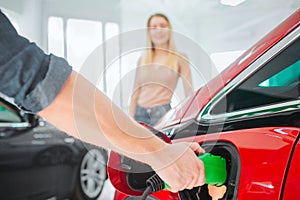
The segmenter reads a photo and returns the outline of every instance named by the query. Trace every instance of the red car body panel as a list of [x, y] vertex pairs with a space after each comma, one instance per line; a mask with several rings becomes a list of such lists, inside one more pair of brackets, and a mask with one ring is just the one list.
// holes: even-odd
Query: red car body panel
[[[290, 156], [293, 152], [293, 147], [299, 138], [300, 128], [282, 127], [268, 127], [266, 128], [259, 128], [225, 132], [186, 138], [174, 140], [173, 142], [190, 142], [194, 141], [199, 143], [220, 141], [234, 145], [238, 151], [241, 159], [240, 162], [241, 167], [239, 184], [238, 199], [256, 200], [259, 199], [268, 199], [272, 200], [280, 198], [281, 192], [284, 182], [284, 178], [287, 174], [289, 160]], [[299, 169], [294, 167], [294, 168], [289, 169], [288, 178], [286, 184], [288, 189], [285, 193], [285, 199], [300, 199], [300, 193], [296, 193], [298, 186], [297, 182], [300, 178]], [[150, 195], [154, 198], [168, 200], [175, 200], [179, 199], [178, 194], [173, 194], [167, 191], [161, 191]], [[300, 166], [300, 144], [298, 144], [294, 154], [298, 155], [291, 161], [297, 163], [292, 166]], [[116, 192], [115, 199], [120, 200], [124, 199], [128, 196], [120, 192]]]
[[[156, 194], [151, 195], [149, 195], [158, 199], [165, 200], [180, 200], [180, 199], [178, 195], [179, 194], [172, 193], [168, 191], [162, 191], [158, 192], [154, 193]], [[129, 196], [125, 194], [120, 192], [116, 192], [115, 195], [114, 199], [117, 200], [124, 200]]]
[[[175, 140], [172, 142], [189, 141], [195, 141], [199, 143], [221, 141], [233, 144], [237, 149], [241, 159], [240, 164], [241, 168], [238, 195], [238, 199], [256, 200], [259, 199], [271, 199], [269, 200], [279, 199], [289, 161], [290, 156], [292, 153], [293, 147], [299, 136], [300, 128], [282, 127], [271, 127], [269, 128], [259, 128], [225, 132], [194, 137]], [[299, 169], [290, 169], [289, 174], [290, 179], [288, 183], [294, 185], [297, 179], [299, 182]], [[293, 198], [284, 198], [287, 199], [300, 199], [300, 193], [296, 194], [295, 191], [289, 191], [289, 195], [293, 195]], [[298, 158], [294, 158], [292, 162], [297, 162], [299, 167], [300, 159], [294, 160]], [[299, 158], [300, 154], [299, 143], [297, 151]], [[296, 185], [291, 188], [297, 187]]]
[[[218, 92], [234, 78], [245, 69], [259, 57], [267, 51], [271, 47], [293, 30], [300, 24], [300, 8], [297, 11], [277, 27], [259, 41], [243, 54], [234, 62], [227, 68], [204, 86], [194, 93], [195, 94], [182, 104], [178, 105], [171, 113], [174, 115], [168, 114], [161, 120], [161, 124], [166, 127], [190, 120], [195, 119], [203, 108], [216, 93]], [[161, 128], [160, 124], [158, 124], [157, 127]]]

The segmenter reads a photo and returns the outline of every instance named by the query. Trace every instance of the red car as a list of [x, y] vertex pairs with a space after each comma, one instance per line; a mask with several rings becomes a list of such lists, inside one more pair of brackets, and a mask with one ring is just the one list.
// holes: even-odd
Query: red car
[[[207, 152], [226, 158], [227, 170], [227, 178], [225, 183], [227, 190], [222, 199], [243, 199], [247, 200], [268, 199], [300, 199], [299, 185], [300, 179], [300, 141], [300, 59], [300, 9], [296, 12], [247, 51], [218, 76], [202, 87], [192, 96], [183, 103], [166, 114], [155, 128], [167, 135], [173, 142], [186, 141], [197, 141]], [[141, 195], [143, 187], [139, 192], [137, 179], [129, 178], [122, 173], [108, 172], [112, 182], [120, 191], [116, 192], [115, 199], [138, 199], [124, 194], [135, 195]], [[178, 194], [172, 194], [166, 190], [151, 195], [146, 199], [211, 199], [208, 193], [207, 184], [201, 187], [183, 191]], [[116, 164], [115, 157], [111, 156], [109, 163]]]

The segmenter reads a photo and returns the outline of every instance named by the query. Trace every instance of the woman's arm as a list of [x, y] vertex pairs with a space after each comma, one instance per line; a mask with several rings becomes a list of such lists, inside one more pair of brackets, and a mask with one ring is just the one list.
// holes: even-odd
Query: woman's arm
[[140, 67], [141, 57], [138, 61], [137, 67], [136, 70], [134, 84], [132, 93], [131, 98], [129, 110], [129, 115], [133, 118], [134, 118], [135, 110], [138, 100], [140, 93], [140, 89], [141, 91], [139, 82]]
[[131, 101], [129, 109], [129, 117], [130, 115], [133, 119], [134, 118], [135, 112], [136, 107], [138, 98], [140, 91], [139, 87], [138, 89], [135, 89], [131, 98]]
[[135, 111], [138, 100], [140, 93], [140, 89], [137, 83], [137, 81], [135, 78], [134, 88], [132, 93], [130, 105], [129, 110], [129, 114], [133, 119], [134, 117]]
[[43, 117], [51, 123], [75, 137], [90, 143], [107, 148], [142, 162], [147, 163], [158, 173], [158, 175], [170, 185], [170, 190], [174, 192], [187, 188], [202, 185], [205, 180], [204, 176], [203, 163], [196, 157], [194, 152], [204, 153], [197, 143], [187, 143], [167, 144], [130, 118], [119, 108], [110, 101], [102, 92], [98, 90], [88, 81], [76, 72], [73, 72], [52, 104], [39, 113]]
[[185, 92], [185, 95], [186, 97], [191, 95], [193, 92], [193, 85], [192, 81], [191, 72], [189, 65], [187, 56], [183, 54], [182, 53], [179, 57], [178, 63], [179, 67], [179, 74], [182, 79], [183, 84]]

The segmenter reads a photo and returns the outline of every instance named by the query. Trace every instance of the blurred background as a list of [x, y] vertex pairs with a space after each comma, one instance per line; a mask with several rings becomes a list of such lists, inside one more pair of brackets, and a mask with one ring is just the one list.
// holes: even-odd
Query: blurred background
[[[137, 60], [141, 53], [140, 45], [145, 43], [145, 34], [139, 34], [139, 30], [143, 30], [150, 15], [158, 12], [166, 14], [169, 18], [173, 26], [177, 48], [188, 56], [192, 70], [194, 88], [197, 89], [226, 67], [247, 49], [287, 17], [300, 7], [300, 0], [171, 0], [112, 0], [108, 1], [100, 0], [0, 0], [0, 7], [8, 16], [20, 34], [35, 42], [45, 51], [66, 58], [76, 71], [81, 71], [104, 92], [126, 111], [128, 107], [130, 95]], [[175, 97], [172, 101], [173, 105], [181, 101], [181, 97]], [[133, 44], [136, 40], [139, 44]], [[130, 37], [125, 34], [130, 33]]]
[[[9, 18], [19, 33], [39, 45], [45, 52], [66, 58], [73, 68], [85, 76], [125, 111], [128, 110], [137, 61], [146, 43], [146, 34], [145, 29], [147, 20], [150, 15], [158, 12], [167, 15], [172, 24], [176, 43], [178, 50], [186, 54], [192, 71], [193, 85], [196, 90], [224, 69], [246, 50], [300, 7], [300, 0], [156, 0], [27, 0], [0, 0], [0, 8]], [[99, 199], [112, 199], [114, 190], [108, 181]], [[173, 106], [183, 100], [181, 84], [179, 84], [172, 102]]]

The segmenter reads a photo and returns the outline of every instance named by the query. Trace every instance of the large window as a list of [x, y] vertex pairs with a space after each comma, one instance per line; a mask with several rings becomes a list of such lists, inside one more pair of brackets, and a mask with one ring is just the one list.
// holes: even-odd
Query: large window
[[103, 78], [106, 80], [101, 82], [103, 83], [107, 83], [101, 87], [106, 91], [107, 95], [116, 103], [119, 105], [122, 105], [120, 85], [121, 75], [121, 69], [120, 65], [121, 65], [119, 57], [120, 51], [120, 43], [118, 35], [120, 31], [119, 26], [115, 23], [106, 23], [105, 26], [105, 34], [106, 42], [104, 46], [105, 48], [105, 55], [106, 69], [104, 73]]
[[[215, 107], [212, 112], [213, 114], [217, 114], [236, 111], [279, 103], [296, 100], [299, 99], [300, 93], [300, 39], [299, 39], [291, 45], [261, 68], [240, 85], [224, 97]], [[224, 110], [224, 104], [226, 108]]]
[[80, 71], [81, 66], [88, 57], [92, 52], [94, 50], [99, 46], [100, 46], [103, 40], [102, 33], [102, 23], [100, 22], [87, 20], [69, 19], [67, 22], [67, 32], [66, 36], [67, 42], [66, 41], [67, 49], [67, 60], [73, 67], [76, 71]]
[[58, 56], [63, 57], [64, 57], [64, 39], [63, 22], [62, 18], [56, 17], [51, 17], [49, 18], [48, 27], [48, 51], [53, 53]]
[[[120, 62], [118, 61], [110, 62], [115, 59], [111, 57], [119, 54], [119, 41], [116, 39], [119, 33], [119, 24], [111, 22], [107, 22], [88, 20], [57, 17], [51, 16], [48, 21], [48, 52], [66, 58], [75, 71], [81, 72], [82, 67], [92, 54], [98, 57], [101, 63], [97, 62], [93, 67], [96, 71], [100, 71], [97, 84], [93, 80], [92, 82], [96, 84], [99, 89], [108, 94], [109, 97], [114, 96], [114, 100], [120, 102], [120, 94], [115, 94], [117, 80], [120, 80]], [[95, 51], [98, 55], [95, 55]]]

